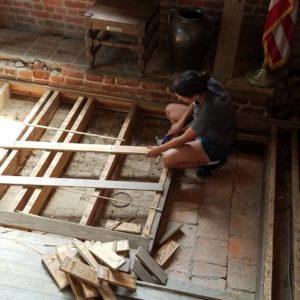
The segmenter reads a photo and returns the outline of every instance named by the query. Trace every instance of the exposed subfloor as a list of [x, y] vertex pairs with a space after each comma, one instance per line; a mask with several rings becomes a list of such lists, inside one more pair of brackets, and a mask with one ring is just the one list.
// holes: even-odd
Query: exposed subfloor
[[[174, 237], [181, 246], [165, 267], [168, 273], [168, 286], [223, 299], [251, 299], [255, 297], [260, 209], [262, 202], [263, 154], [238, 148], [229, 158], [227, 164], [212, 177], [207, 179], [196, 178], [194, 169], [182, 171], [176, 170], [169, 193], [162, 226], [169, 226], [179, 223], [183, 224], [181, 232]], [[79, 222], [89, 199], [84, 193], [88, 192], [80, 189], [75, 193], [57, 189], [43, 211], [43, 216], [75, 222]], [[119, 177], [124, 180], [140, 180], [147, 178], [156, 182], [163, 166], [161, 161], [156, 166], [155, 159], [129, 155], [123, 162]], [[76, 153], [65, 172], [66, 177], [98, 178], [106, 158], [105, 154], [83, 153]], [[142, 116], [138, 116], [133, 131], [131, 145], [152, 145], [156, 135], [160, 136], [169, 125], [164, 120]], [[124, 118], [124, 113], [98, 109], [87, 126], [87, 132], [98, 133], [115, 136]], [[148, 210], [131, 206], [121, 207], [110, 203], [105, 208], [99, 222], [100, 227], [102, 218], [128, 220], [144, 225]], [[2, 119], [22, 120], [30, 110], [34, 103], [12, 95], [11, 100], [0, 115]], [[142, 204], [151, 205], [151, 192], [118, 192], [113, 196], [125, 196]], [[7, 210], [20, 191], [21, 187], [10, 187], [0, 202], [0, 210]], [[67, 103], [59, 106], [49, 126], [59, 127], [70, 107]], [[29, 175], [41, 155], [41, 151], [34, 151], [22, 170], [21, 175]], [[5, 260], [10, 260], [5, 243], [1, 243], [1, 249], [6, 253], [3, 257], [3, 268], [11, 270], [11, 260], [7, 266]], [[102, 139], [86, 136], [81, 141], [86, 143], [103, 143]], [[51, 140], [54, 132], [47, 129], [41, 140]], [[6, 284], [9, 285], [11, 273], [6, 271]], [[35, 290], [36, 282], [32, 280], [28, 287], [32, 285], [31, 289]], [[21, 102], [25, 104], [20, 110]], [[52, 284], [49, 276], [49, 287]], [[26, 241], [26, 232], [23, 237]]]

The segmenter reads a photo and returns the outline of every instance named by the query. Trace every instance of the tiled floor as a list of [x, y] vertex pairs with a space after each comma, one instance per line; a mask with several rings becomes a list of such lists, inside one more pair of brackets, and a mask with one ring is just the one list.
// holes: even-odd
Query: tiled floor
[[254, 299], [256, 287], [256, 270], [258, 250], [259, 220], [261, 201], [261, 187], [263, 172], [263, 157], [257, 154], [236, 151], [230, 158], [227, 164], [213, 177], [201, 180], [194, 177], [193, 169], [175, 173], [175, 182], [168, 201], [168, 217], [167, 226], [171, 226], [177, 223], [183, 223], [182, 232], [174, 236], [175, 240], [180, 243], [180, 248], [167, 266], [169, 277], [168, 286], [175, 286], [180, 285], [192, 291], [206, 295], [218, 297], [225, 299]]

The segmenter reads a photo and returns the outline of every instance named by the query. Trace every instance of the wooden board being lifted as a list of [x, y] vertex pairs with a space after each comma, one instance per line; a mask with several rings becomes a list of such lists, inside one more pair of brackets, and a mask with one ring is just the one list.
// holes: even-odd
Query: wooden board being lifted
[[108, 180], [92, 180], [86, 179], [64, 178], [42, 177], [22, 176], [18, 176], [0, 175], [0, 184], [10, 185], [25, 186], [40, 186], [63, 187], [74, 187], [97, 188], [113, 189], [132, 190], [159, 191], [163, 191], [163, 185], [158, 183], [144, 182], [118, 181]]
[[90, 144], [69, 143], [47, 142], [18, 141], [11, 143], [1, 143], [0, 148], [13, 149], [23, 149], [42, 150], [64, 152], [88, 152], [103, 153], [126, 154], [145, 154], [148, 152], [148, 148], [143, 146], [130, 146], [112, 145]]

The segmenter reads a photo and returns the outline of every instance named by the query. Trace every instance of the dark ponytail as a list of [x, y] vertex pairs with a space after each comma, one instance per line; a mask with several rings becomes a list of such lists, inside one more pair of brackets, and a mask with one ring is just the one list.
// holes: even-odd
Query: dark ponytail
[[210, 73], [206, 71], [196, 72], [198, 71], [189, 70], [180, 74], [175, 80], [173, 86], [175, 93], [182, 96], [188, 97], [192, 97], [197, 94], [201, 94], [207, 91], [207, 83], [210, 78]]

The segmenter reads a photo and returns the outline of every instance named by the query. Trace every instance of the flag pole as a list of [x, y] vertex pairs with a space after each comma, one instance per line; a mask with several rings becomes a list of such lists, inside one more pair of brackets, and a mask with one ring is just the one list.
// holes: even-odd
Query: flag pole
[[245, 77], [248, 82], [253, 85], [261, 87], [272, 87], [276, 85], [279, 81], [281, 77], [280, 71], [274, 71], [270, 69], [265, 59], [262, 66], [262, 67], [258, 69], [252, 70], [246, 73]]

